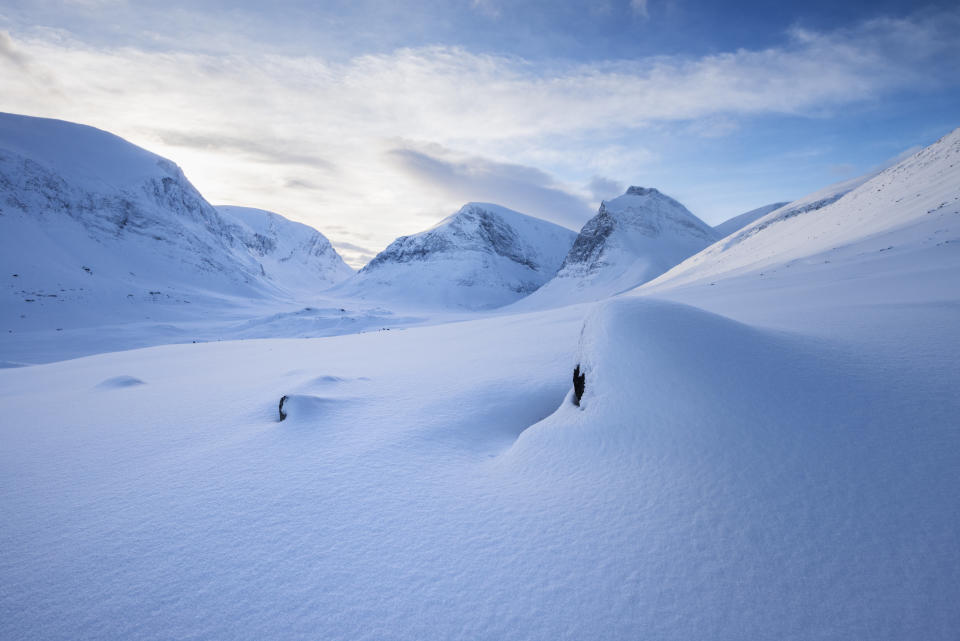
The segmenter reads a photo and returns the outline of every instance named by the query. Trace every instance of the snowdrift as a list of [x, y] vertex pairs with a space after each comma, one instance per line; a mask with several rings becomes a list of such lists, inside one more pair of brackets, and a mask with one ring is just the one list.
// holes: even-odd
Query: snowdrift
[[[520, 473], [531, 485], [571, 494], [568, 518], [554, 521], [554, 541], [576, 541], [603, 550], [604, 570], [576, 576], [594, 592], [604, 594], [611, 623], [602, 628], [609, 638], [690, 639], [707, 635], [712, 639], [777, 638], [950, 638], [960, 621], [960, 614], [952, 605], [960, 594], [956, 578], [960, 565], [955, 482], [960, 463], [956, 418], [960, 405], [951, 383], [888, 360], [850, 351], [847, 347], [786, 333], [762, 331], [691, 307], [636, 297], [605, 302], [586, 320], [576, 361], [585, 372], [586, 389], [579, 408], [568, 397], [552, 416], [524, 432], [498, 463], [504, 475]], [[571, 637], [597, 635], [585, 626]]]

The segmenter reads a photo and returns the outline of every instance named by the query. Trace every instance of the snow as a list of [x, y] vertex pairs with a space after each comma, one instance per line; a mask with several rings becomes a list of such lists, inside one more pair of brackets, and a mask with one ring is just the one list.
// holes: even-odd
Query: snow
[[[14, 362], [41, 362], [106, 351], [179, 340], [209, 340], [231, 335], [230, 326], [240, 319], [260, 318], [317, 303], [316, 294], [353, 274], [321, 233], [270, 212], [240, 208], [213, 209], [173, 163], [93, 127], [52, 120], [0, 113], [0, 353]], [[338, 303], [336, 309], [357, 307]], [[354, 316], [367, 316], [361, 309]]]
[[298, 292], [301, 296], [326, 289], [352, 276], [355, 272], [343, 260], [325, 237], [314, 229], [304, 224], [291, 221], [276, 213], [253, 208], [230, 206], [217, 206], [217, 212], [240, 229], [234, 232], [258, 260], [262, 275], [283, 288]]
[[518, 302], [513, 309], [532, 310], [580, 302], [599, 300], [635, 287], [661, 274], [681, 261], [704, 248], [719, 238], [716, 232], [678, 202], [655, 189], [632, 186], [622, 196], [601, 203], [598, 214], [585, 224], [555, 277], [533, 294]]
[[771, 212], [791, 203], [789, 202], [779, 202], [763, 206], [733, 217], [718, 225], [713, 228], [719, 238], [723, 238], [753, 222]]
[[[237, 296], [229, 313], [214, 319], [113, 326], [148, 341], [180, 340], [189, 329], [240, 339], [156, 346], [29, 366], [32, 343], [21, 335], [0, 344], [0, 473], [0, 638], [86, 639], [261, 638], [384, 639], [905, 639], [953, 640], [960, 625], [960, 516], [956, 470], [960, 468], [960, 287], [960, 131], [851, 189], [829, 189], [771, 212], [629, 292], [600, 302], [522, 312], [517, 306], [484, 312], [413, 305], [419, 286], [403, 287], [400, 305], [347, 298], [343, 290], [363, 274], [317, 296], [316, 308]], [[506, 258], [568, 254], [539, 251], [519, 218], [494, 212], [519, 241], [490, 243], [464, 220], [447, 219], [430, 238], [456, 243], [499, 300]], [[456, 264], [423, 237], [389, 252], [391, 274], [436, 274]], [[572, 373], [579, 365], [586, 387], [579, 407], [573, 404]], [[430, 256], [400, 264], [401, 249], [429, 249]], [[105, 341], [93, 326], [72, 341]], [[447, 293], [466, 288], [437, 279]]]
[[337, 293], [354, 298], [437, 309], [489, 309], [505, 305], [533, 292], [556, 273], [576, 236], [571, 230], [491, 203], [469, 203], [433, 227], [417, 234], [399, 238], [379, 254], [353, 278], [336, 289]]

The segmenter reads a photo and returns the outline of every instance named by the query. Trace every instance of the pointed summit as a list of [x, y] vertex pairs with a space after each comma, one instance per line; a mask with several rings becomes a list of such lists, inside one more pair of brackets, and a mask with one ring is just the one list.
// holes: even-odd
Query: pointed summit
[[680, 262], [718, 240], [717, 233], [680, 203], [654, 188], [631, 186], [622, 196], [601, 203], [597, 214], [584, 225], [555, 277], [520, 306], [547, 306], [599, 299], [630, 289], [658, 276]]

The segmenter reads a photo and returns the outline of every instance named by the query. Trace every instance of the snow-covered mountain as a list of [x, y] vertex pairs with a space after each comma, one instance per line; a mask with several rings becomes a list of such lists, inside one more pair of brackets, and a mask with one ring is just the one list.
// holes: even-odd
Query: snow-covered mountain
[[259, 209], [234, 206], [216, 206], [217, 212], [231, 224], [231, 233], [239, 238], [260, 265], [262, 275], [270, 281], [284, 288], [305, 291], [315, 291], [329, 287], [350, 277], [355, 272], [343, 260], [324, 235], [308, 225], [292, 221], [276, 213]]
[[[224, 216], [206, 201], [175, 164], [102, 130], [62, 121], [0, 113], [0, 280], [3, 284], [3, 310], [24, 327], [71, 324], [95, 324], [150, 317], [159, 304], [189, 316], [191, 304], [240, 298], [286, 297], [309, 286], [319, 290], [348, 275], [340, 259], [322, 236], [273, 215], [247, 213]], [[282, 268], [283, 263], [310, 265], [310, 277]]]
[[955, 286], [955, 277], [943, 261], [956, 256], [960, 230], [960, 128], [921, 151], [886, 170], [826, 188], [772, 212], [689, 259], [647, 285], [644, 290], [671, 289], [690, 283], [714, 282], [737, 277], [779, 279], [801, 271], [807, 283], [822, 277], [836, 279], [841, 266], [876, 279], [902, 278], [907, 271], [931, 269], [925, 287]]
[[361, 298], [450, 308], [487, 309], [508, 304], [534, 291], [555, 274], [576, 237], [575, 231], [494, 204], [484, 203], [467, 203], [457, 212], [426, 231], [398, 238], [381, 252], [352, 279], [337, 288], [337, 292]]
[[[170, 345], [0, 372], [0, 536], [4, 544], [0, 639], [324, 638], [451, 638], [484, 639], [859, 639], [955, 641], [960, 624], [957, 471], [960, 467], [960, 288], [960, 133], [955, 133], [832, 204], [789, 215], [776, 212], [722, 241], [650, 284], [603, 303], [316, 340], [262, 340]], [[584, 376], [581, 403], [574, 405], [571, 372]], [[278, 402], [286, 396], [287, 419], [278, 423]]]
[[717, 225], [713, 228], [720, 238], [725, 237], [771, 212], [791, 203], [784, 201], [763, 206], [733, 217]]
[[715, 231], [674, 199], [653, 188], [630, 186], [624, 195], [601, 203], [598, 213], [584, 225], [555, 277], [532, 296], [519, 303], [518, 307], [539, 307], [601, 299], [644, 283], [716, 241], [719, 237]]

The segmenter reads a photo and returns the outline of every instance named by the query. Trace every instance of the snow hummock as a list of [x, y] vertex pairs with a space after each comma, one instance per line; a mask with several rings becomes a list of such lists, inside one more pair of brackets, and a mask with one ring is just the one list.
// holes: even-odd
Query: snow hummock
[[584, 225], [555, 277], [535, 294], [519, 304], [517, 309], [532, 309], [601, 299], [637, 286], [661, 274], [684, 259], [704, 248], [719, 238], [716, 232], [677, 201], [654, 188], [631, 186], [622, 196], [601, 203], [598, 213]]
[[381, 252], [352, 279], [338, 288], [338, 292], [363, 299], [386, 300], [394, 303], [446, 308], [487, 309], [505, 305], [533, 292], [556, 273], [576, 236], [574, 231], [491, 203], [469, 203], [425, 232], [398, 238]]

